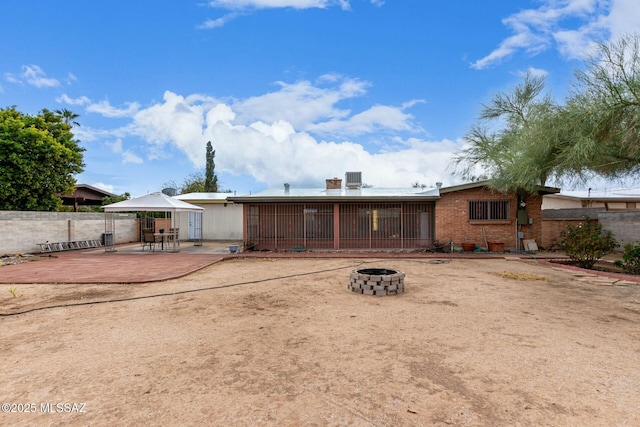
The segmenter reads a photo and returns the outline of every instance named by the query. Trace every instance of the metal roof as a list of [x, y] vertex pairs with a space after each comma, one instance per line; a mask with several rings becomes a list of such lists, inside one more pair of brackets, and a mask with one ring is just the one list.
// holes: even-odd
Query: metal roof
[[174, 196], [175, 200], [176, 199], [188, 202], [197, 203], [222, 203], [227, 202], [227, 198], [234, 193], [222, 193], [200, 192], [193, 192]]
[[632, 202], [640, 202], [640, 189], [636, 188], [629, 189], [628, 187], [624, 189], [615, 189], [599, 191], [597, 190], [579, 190], [561, 191], [560, 193], [552, 195], [551, 197], [561, 199], [565, 199], [593, 201], [602, 201], [623, 202], [627, 201]]
[[[440, 189], [440, 193], [448, 193], [478, 188], [485, 187], [491, 189], [490, 184], [491, 180], [483, 180], [485, 181], [480, 181], [453, 186], [447, 187], [443, 187]], [[561, 191], [559, 188], [553, 187], [541, 186], [537, 186], [537, 190], [539, 195], [555, 194]]]
[[270, 202], [288, 202], [311, 201], [321, 202], [336, 201], [389, 201], [412, 200], [414, 201], [433, 200], [440, 198], [438, 188], [388, 188], [366, 187], [358, 189], [345, 189], [305, 188], [291, 188], [287, 189], [269, 189], [255, 194], [239, 196], [231, 196], [227, 198], [228, 200], [241, 203]]

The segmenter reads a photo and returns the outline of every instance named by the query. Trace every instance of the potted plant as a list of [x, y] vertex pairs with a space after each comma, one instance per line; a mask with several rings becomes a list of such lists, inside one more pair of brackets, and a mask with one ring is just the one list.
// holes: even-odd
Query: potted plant
[[475, 243], [472, 243], [464, 242], [461, 244], [463, 251], [468, 252], [474, 251], [476, 246]]
[[489, 252], [504, 252], [504, 243], [502, 242], [488, 242], [488, 248]]

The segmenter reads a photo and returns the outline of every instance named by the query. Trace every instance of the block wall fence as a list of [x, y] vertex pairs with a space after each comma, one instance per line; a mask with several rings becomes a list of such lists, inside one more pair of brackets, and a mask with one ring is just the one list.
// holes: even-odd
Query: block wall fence
[[[37, 243], [52, 242], [60, 242], [82, 240], [101, 240], [105, 229], [105, 213], [55, 212], [26, 211], [0, 211], [0, 255], [10, 254], [40, 253], [40, 248]], [[114, 214], [115, 226], [114, 240], [116, 244], [131, 242], [139, 240], [138, 225], [136, 214]]]
[[636, 210], [627, 210], [629, 211], [611, 212], [613, 211], [601, 212], [598, 216], [598, 220], [602, 226], [603, 229], [611, 231], [620, 245], [618, 249], [620, 251], [624, 251], [624, 245], [628, 243], [637, 244], [640, 240], [640, 213]]
[[[435, 239], [441, 242], [453, 241], [457, 245], [467, 241], [484, 247], [484, 238], [482, 229], [484, 225], [488, 241], [502, 241], [508, 249], [516, 247], [516, 226], [517, 198], [481, 189], [470, 190], [443, 194], [435, 208]], [[39, 253], [40, 249], [37, 243], [82, 240], [101, 240], [105, 229], [105, 213], [46, 212], [34, 211], [0, 211], [0, 254]], [[600, 222], [605, 230], [611, 230], [621, 246], [618, 250], [622, 251], [625, 243], [640, 243], [640, 212], [634, 210], [614, 212], [579, 210], [553, 210], [554, 215], [548, 215], [549, 211], [544, 211], [544, 219], [540, 209], [542, 197], [528, 197], [526, 201], [528, 214], [533, 221], [532, 225], [520, 227], [525, 239], [535, 239], [540, 248], [553, 248], [560, 240], [560, 234], [569, 224], [576, 225], [583, 221], [585, 214]], [[468, 216], [468, 200], [493, 200], [500, 198], [510, 200], [510, 221], [469, 221]], [[114, 214], [115, 226], [115, 244], [119, 244], [139, 241], [139, 225], [135, 214]], [[164, 225], [159, 220], [156, 227]]]

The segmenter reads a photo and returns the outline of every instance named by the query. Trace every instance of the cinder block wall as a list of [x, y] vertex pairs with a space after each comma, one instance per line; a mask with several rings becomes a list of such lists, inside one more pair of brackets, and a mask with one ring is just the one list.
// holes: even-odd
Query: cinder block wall
[[[436, 202], [436, 229], [435, 233], [437, 241], [444, 242], [452, 240], [457, 246], [464, 242], [484, 246], [483, 226], [486, 233], [487, 240], [491, 242], [503, 242], [506, 248], [517, 248], [517, 232], [522, 230], [525, 239], [533, 239], [540, 243], [542, 236], [542, 219], [541, 212], [542, 196], [526, 196], [526, 208], [528, 215], [534, 222], [530, 225], [524, 225], [516, 229], [517, 209], [518, 198], [516, 194], [506, 194], [483, 187], [441, 194], [441, 199]], [[510, 200], [510, 220], [500, 221], [469, 221], [469, 204], [470, 200]]]
[[[0, 211], [0, 254], [33, 253], [41, 252], [38, 243], [83, 240], [101, 240], [102, 235], [105, 231], [105, 213], [52, 212], [30, 211]], [[137, 241], [138, 237], [136, 214], [115, 214], [115, 244]]]
[[640, 212], [635, 210], [628, 210], [630, 211], [625, 211], [611, 212], [613, 211], [601, 212], [598, 215], [598, 220], [602, 226], [603, 229], [611, 231], [620, 245], [619, 251], [624, 251], [624, 245], [628, 243], [637, 244], [640, 240]]

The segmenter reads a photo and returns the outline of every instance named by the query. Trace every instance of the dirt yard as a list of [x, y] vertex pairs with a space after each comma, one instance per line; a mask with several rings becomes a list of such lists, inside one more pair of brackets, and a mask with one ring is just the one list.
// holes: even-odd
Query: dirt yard
[[[177, 280], [139, 285], [2, 285], [0, 313], [29, 311], [23, 314], [0, 317], [1, 400], [5, 412], [0, 414], [0, 425], [50, 425], [391, 426], [635, 426], [640, 425], [640, 285], [599, 278], [528, 261], [464, 260], [436, 263], [432, 260], [274, 259], [237, 259], [219, 263]], [[357, 295], [346, 290], [351, 269], [381, 267], [405, 271], [406, 292], [396, 296]]]

